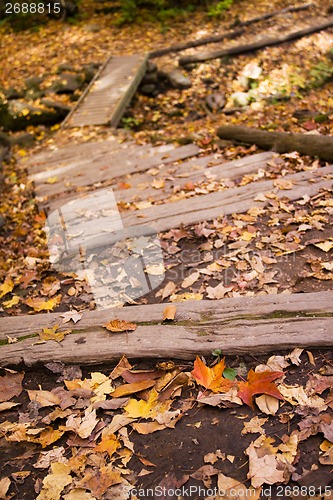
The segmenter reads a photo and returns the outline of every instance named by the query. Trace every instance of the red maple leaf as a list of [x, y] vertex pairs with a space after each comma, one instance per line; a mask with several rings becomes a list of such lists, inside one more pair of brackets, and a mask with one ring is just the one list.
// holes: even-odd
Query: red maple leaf
[[248, 374], [247, 381], [238, 383], [239, 389], [237, 395], [241, 398], [244, 403], [248, 405], [252, 408], [254, 408], [253, 401], [253, 396], [257, 394], [267, 394], [282, 400], [284, 399], [273, 382], [275, 380], [283, 375], [283, 372], [269, 371], [259, 372], [255, 372], [251, 369]]

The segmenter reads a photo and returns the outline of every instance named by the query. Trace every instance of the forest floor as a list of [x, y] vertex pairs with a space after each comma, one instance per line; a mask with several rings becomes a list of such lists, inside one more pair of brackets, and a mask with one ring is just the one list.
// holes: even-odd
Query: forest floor
[[[147, 363], [137, 360], [133, 369], [124, 358], [115, 372], [112, 366], [85, 367], [53, 365], [13, 373], [4, 369], [1, 379], [1, 461], [0, 498], [67, 500], [141, 498], [261, 498], [320, 498], [332, 496], [333, 438], [333, 357], [329, 350], [279, 352], [271, 356], [227, 356], [223, 363], [218, 352], [206, 360], [207, 366], [174, 360]], [[296, 41], [242, 56], [199, 64], [187, 72], [193, 86], [185, 90], [170, 89], [154, 98], [137, 93], [116, 134], [123, 140], [134, 139], [138, 144], [197, 143], [204, 154], [215, 153], [223, 161], [234, 160], [260, 151], [255, 147], [237, 146], [219, 140], [215, 134], [219, 124], [240, 124], [272, 130], [332, 135], [333, 128], [332, 63], [325, 55], [333, 46], [333, 30], [329, 29]], [[318, 196], [276, 206], [261, 213], [225, 216], [218, 227], [215, 220], [161, 234], [167, 273], [160, 289], [141, 298], [139, 304], [184, 300], [332, 290], [332, 193], [328, 190]], [[5, 23], [0, 28], [0, 50], [6, 54], [1, 63], [0, 86], [21, 86], [28, 77], [44, 75], [47, 86], [56, 79], [58, 65], [66, 63], [78, 68], [90, 62], [102, 63], [110, 53], [144, 52], [225, 30], [238, 18], [242, 20], [288, 6], [288, 2], [259, 2], [251, 6], [238, 0], [221, 19], [209, 19], [202, 11], [164, 23], [144, 21], [119, 28], [114, 23], [114, 14], [97, 13], [93, 1], [85, 1], [79, 18], [74, 23], [52, 20], [36, 29], [15, 32]], [[81, 311], [94, 307], [89, 287], [84, 283], [50, 270], [43, 227], [46, 218], [38, 211], [32, 184], [23, 165], [15, 161], [50, 147], [60, 147], [75, 141], [102, 140], [110, 134], [108, 127], [86, 127], [80, 130], [38, 127], [28, 129], [37, 139], [33, 146], [15, 147], [13, 160], [4, 166], [5, 182], [0, 211], [6, 218], [0, 234], [1, 316], [22, 315], [39, 311], [31, 305], [36, 298], [49, 302], [52, 311]], [[214, 91], [230, 95], [237, 87], [243, 68], [250, 63], [262, 67], [261, 86], [289, 96], [287, 100], [259, 100], [232, 114], [207, 109], [205, 98]], [[249, 26], [243, 35], [228, 45], [246, 43], [263, 34], [271, 35], [298, 28], [322, 18], [330, 3], [321, 0], [310, 10], [281, 16]], [[263, 176], [271, 179], [326, 163], [291, 152], [272, 162]], [[196, 189], [210, 190], [205, 183], [186, 185], [186, 181], [174, 194], [178, 198], [191, 196]], [[266, 373], [260, 383], [255, 407], [248, 403], [256, 393], [249, 370]], [[167, 70], [177, 65], [177, 53], [156, 59], [159, 68]], [[247, 253], [235, 253], [239, 240], [248, 241]], [[255, 181], [255, 176], [238, 180], [240, 185]], [[222, 283], [224, 287], [215, 297], [211, 289]], [[97, 33], [86, 28], [93, 23], [99, 26]], [[61, 103], [68, 104], [68, 96], [57, 97]]]

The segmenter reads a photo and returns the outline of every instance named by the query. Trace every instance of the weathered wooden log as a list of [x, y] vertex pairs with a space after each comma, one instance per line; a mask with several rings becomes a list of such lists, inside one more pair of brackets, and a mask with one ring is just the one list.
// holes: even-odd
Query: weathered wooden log
[[269, 37], [266, 37], [256, 42], [236, 46], [225, 49], [221, 49], [214, 51], [199, 52], [195, 54], [184, 56], [179, 59], [179, 65], [183, 66], [188, 64], [206, 61], [209, 60], [226, 56], [233, 56], [252, 52], [266, 47], [280, 44], [300, 38], [323, 30], [333, 26], [333, 15], [325, 21], [301, 30], [273, 38]]
[[217, 134], [220, 138], [250, 144], [255, 144], [261, 148], [267, 150], [273, 150], [279, 153], [285, 153], [295, 151], [305, 155], [316, 156], [329, 162], [333, 161], [333, 136], [318, 135], [280, 132], [270, 132], [242, 126], [222, 126], [217, 129]]
[[232, 39], [236, 38], [244, 33], [244, 29], [238, 29], [233, 31], [221, 33], [217, 35], [214, 35], [187, 42], [177, 44], [150, 52], [148, 55], [149, 59], [160, 57], [167, 54], [175, 52], [179, 52], [186, 49], [217, 42], [221, 41], [225, 39]]
[[274, 11], [263, 15], [252, 18], [246, 21], [242, 21], [237, 23], [238, 24], [234, 24], [235, 27], [243, 27], [248, 26], [257, 22], [281, 15], [286, 13], [295, 12], [306, 10], [310, 8], [315, 5], [311, 2], [297, 6], [292, 6], [285, 8], [281, 10]]

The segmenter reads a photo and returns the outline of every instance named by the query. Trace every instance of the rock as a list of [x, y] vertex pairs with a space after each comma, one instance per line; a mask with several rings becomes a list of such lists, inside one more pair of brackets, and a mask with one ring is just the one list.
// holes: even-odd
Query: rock
[[172, 86], [177, 89], [185, 89], [189, 88], [193, 85], [192, 84], [191, 80], [180, 72], [180, 71], [176, 69], [168, 73], [165, 73], [166, 78], [167, 78]]
[[40, 87], [38, 86], [42, 83], [43, 79], [42, 77], [34, 76], [25, 80], [25, 84], [27, 89], [35, 89]]
[[89, 83], [95, 76], [100, 66], [100, 65], [95, 63], [91, 63], [83, 66], [84, 76], [85, 74], [84, 81], [85, 83]]
[[35, 137], [33, 134], [29, 133], [23, 133], [16, 136], [11, 136], [10, 138], [11, 144], [21, 145], [24, 146], [24, 145], [33, 143], [35, 141]]
[[295, 110], [292, 116], [294, 116], [292, 117], [298, 120], [296, 121], [302, 122], [310, 120], [316, 115], [316, 113], [308, 109], [304, 108], [300, 108]]
[[31, 100], [33, 101], [39, 99], [45, 95], [45, 91], [38, 88], [31, 88], [27, 90], [24, 96], [25, 99], [27, 100]]
[[145, 95], [150, 96], [156, 96], [158, 93], [156, 86], [152, 83], [150, 84], [145, 84], [141, 86], [140, 87], [140, 92]]
[[241, 74], [245, 77], [250, 79], [251, 80], [257, 80], [261, 74], [262, 72], [262, 68], [258, 65], [255, 63], [248, 63], [244, 68]]
[[207, 85], [210, 85], [214, 83], [216, 81], [213, 78], [209, 77], [203, 77], [202, 80], [203, 83]]
[[211, 111], [216, 111], [222, 109], [223, 109], [226, 104], [226, 99], [224, 94], [220, 93], [214, 93], [209, 95], [208, 95], [205, 100], [206, 103], [208, 107]]
[[158, 68], [156, 64], [154, 62], [150, 61], [148, 61], [147, 66], [146, 72], [149, 73], [157, 72]]
[[59, 65], [57, 69], [57, 73], [62, 73], [66, 71], [73, 72], [75, 72], [76, 71], [74, 67], [71, 65], [67, 63], [63, 63]]
[[99, 32], [101, 29], [99, 25], [97, 24], [88, 24], [83, 27], [84, 31], [95, 33]]
[[57, 102], [52, 101], [48, 99], [42, 99], [41, 102], [43, 105], [53, 109], [58, 113], [59, 119], [64, 119], [71, 110], [71, 107]]
[[16, 99], [21, 98], [24, 96], [24, 92], [23, 90], [19, 90], [12, 86], [7, 89], [6, 88], [3, 92], [5, 96], [8, 100], [12, 99]]
[[239, 106], [243, 107], [248, 105], [250, 101], [251, 97], [248, 93], [242, 92], [236, 92], [231, 95], [231, 99], [233, 100], [235, 106]]
[[53, 125], [62, 120], [62, 117], [56, 109], [52, 108], [45, 108], [33, 106], [23, 101], [11, 100], [6, 107], [0, 107], [0, 121], [4, 129], [13, 131], [22, 130], [28, 126], [45, 125]]
[[68, 94], [72, 93], [81, 88], [82, 84], [82, 79], [79, 75], [75, 75], [70, 73], [61, 74], [59, 79], [55, 81], [49, 89], [50, 90], [58, 94]]
[[144, 84], [149, 83], [157, 83], [158, 81], [158, 77], [157, 72], [153, 72], [149, 73], [146, 73], [142, 80], [143, 85]]

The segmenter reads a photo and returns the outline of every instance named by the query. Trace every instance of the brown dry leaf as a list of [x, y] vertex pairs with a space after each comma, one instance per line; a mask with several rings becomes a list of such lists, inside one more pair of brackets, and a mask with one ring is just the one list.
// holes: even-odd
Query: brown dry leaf
[[41, 406], [41, 407], [45, 407], [50, 406], [59, 405], [61, 401], [61, 398], [55, 394], [49, 391], [43, 390], [27, 390], [30, 400], [38, 402]]
[[123, 373], [128, 372], [126, 371], [131, 370], [132, 366], [127, 359], [125, 355], [123, 355], [120, 360], [116, 366], [112, 371], [110, 374], [109, 379], [114, 380], [123, 375]]
[[29, 298], [25, 300], [25, 304], [35, 310], [33, 311], [39, 312], [44, 310], [48, 310], [50, 311], [54, 309], [61, 301], [62, 296], [60, 294], [55, 297], [51, 299], [47, 300], [42, 299], [44, 298], [39, 297]]
[[71, 470], [66, 464], [54, 462], [51, 466], [52, 473], [47, 476], [43, 479], [43, 485], [42, 489], [40, 493], [36, 498], [36, 500], [60, 500], [62, 491], [67, 485], [71, 484], [73, 479], [70, 475]]
[[0, 498], [1, 500], [5, 500], [8, 498], [7, 495], [8, 490], [11, 484], [11, 482], [9, 478], [7, 477], [5, 477], [0, 480]]
[[170, 296], [175, 291], [176, 287], [175, 283], [170, 281], [165, 286], [165, 287], [158, 291], [155, 295], [155, 297], [159, 297], [159, 295], [162, 299], [162, 301], [166, 298]]
[[74, 310], [72, 311], [68, 311], [61, 315], [61, 316], [63, 319], [62, 323], [66, 323], [72, 320], [75, 324], [82, 319], [82, 314], [78, 313], [78, 312]]
[[141, 380], [143, 381], [133, 383], [125, 384], [118, 387], [112, 392], [111, 396], [115, 398], [120, 398], [149, 388], [155, 385], [155, 380]]
[[157, 431], [162, 430], [166, 428], [166, 425], [162, 424], [160, 424], [155, 421], [151, 421], [153, 422], [133, 423], [132, 426], [139, 434], [143, 434], [145, 435], [150, 434]]
[[96, 417], [96, 410], [90, 410], [89, 408], [85, 410], [84, 417], [76, 416], [72, 415], [67, 419], [66, 424], [66, 430], [71, 430], [78, 434], [82, 439], [88, 438], [98, 423], [98, 419]]
[[116, 333], [136, 330], [137, 326], [137, 324], [127, 322], [127, 321], [116, 319], [114, 319], [103, 325], [103, 327], [112, 332]]
[[207, 463], [213, 464], [219, 460], [217, 459], [220, 459], [224, 461], [226, 457], [224, 452], [223, 454], [219, 448], [215, 453], [212, 452], [205, 455], [204, 456], [204, 462]]
[[10, 373], [6, 372], [5, 376], [0, 377], [0, 402], [7, 402], [12, 398], [21, 394], [22, 390], [22, 382], [24, 377], [24, 373]]
[[50, 276], [43, 281], [43, 285], [41, 290], [40, 293], [45, 296], [51, 297], [56, 294], [57, 291], [60, 290], [61, 286], [60, 282], [57, 278]]
[[264, 394], [256, 398], [256, 403], [261, 412], [266, 414], [269, 415], [275, 415], [279, 408], [279, 401], [278, 399], [274, 397], [269, 395]]
[[66, 449], [62, 446], [58, 446], [60, 447], [55, 447], [55, 448], [48, 451], [42, 452], [41, 452], [37, 461], [33, 466], [36, 468], [45, 469], [49, 467], [54, 462], [64, 463], [68, 462], [64, 455]]
[[232, 500], [240, 500], [246, 498], [250, 498], [255, 500], [259, 500], [260, 496], [261, 488], [255, 490], [251, 488], [247, 489], [242, 483], [235, 479], [225, 476], [221, 471], [218, 475], [218, 490], [221, 492], [225, 492], [222, 497], [220, 495], [216, 498], [221, 499]]
[[59, 327], [58, 325], [53, 326], [55, 327], [49, 328], [43, 328], [43, 332], [39, 332], [38, 334], [41, 340], [44, 341], [53, 340], [59, 342], [60, 342], [64, 339], [66, 335], [70, 334], [73, 330], [69, 330], [57, 331]]
[[333, 247], [333, 241], [331, 241], [325, 240], [327, 241], [316, 243], [314, 243], [314, 246], [318, 247], [320, 249], [325, 252], [326, 252], [330, 251]]
[[175, 319], [175, 315], [177, 310], [177, 307], [173, 305], [169, 305], [164, 309], [163, 314], [163, 321], [170, 320], [172, 320], [171, 321]]
[[237, 395], [237, 387], [232, 387], [230, 390], [222, 394], [215, 394], [203, 397], [199, 396], [197, 399], [198, 402], [212, 406], [231, 406], [227, 404], [229, 403], [236, 404], [241, 406], [243, 403], [241, 399]]
[[69, 493], [63, 496], [64, 500], [95, 500], [97, 499], [93, 496], [90, 493], [83, 489], [74, 489]]
[[99, 468], [96, 468], [92, 471], [88, 471], [83, 478], [76, 485], [76, 487], [90, 490], [93, 495], [98, 498], [101, 498], [102, 496], [111, 486], [123, 482], [119, 471], [114, 470], [112, 465], [107, 465]]
[[0, 412], [5, 411], [12, 408], [13, 407], [20, 405], [20, 403], [6, 402], [2, 402], [4, 403], [0, 403]]
[[290, 360], [291, 363], [297, 366], [300, 366], [302, 362], [300, 358], [301, 355], [304, 350], [304, 349], [299, 348], [295, 348], [291, 353], [285, 356], [286, 359]]
[[153, 276], [160, 276], [165, 274], [165, 267], [163, 262], [159, 263], [161, 264], [148, 264], [145, 269], [146, 273]]
[[0, 287], [0, 299], [8, 293], [12, 292], [13, 289], [15, 285], [14, 284], [12, 280], [8, 277], [7, 276], [4, 282]]
[[200, 277], [200, 273], [198, 272], [194, 272], [185, 278], [181, 284], [182, 289], [183, 288], [187, 288], [193, 285]]
[[57, 429], [52, 428], [54, 427], [45, 427], [47, 428], [43, 429], [39, 436], [33, 437], [27, 440], [34, 442], [34, 443], [38, 443], [44, 448], [57, 441], [62, 437], [65, 431], [62, 429], [63, 430]]
[[244, 422], [244, 427], [241, 432], [242, 436], [243, 435], [250, 433], [254, 433], [265, 434], [265, 430], [261, 426], [269, 419], [267, 418], [259, 418], [258, 416], [254, 416], [249, 422]]
[[273, 181], [274, 186], [281, 190], [288, 190], [292, 189], [294, 185], [293, 181], [285, 179], [277, 179]]
[[154, 179], [152, 183], [152, 187], [156, 189], [160, 189], [164, 187], [165, 186], [165, 182], [164, 179]]
[[233, 287], [232, 286], [226, 287], [221, 283], [215, 287], [208, 286], [206, 289], [207, 297], [211, 299], [220, 299], [224, 298], [225, 295], [233, 289]]
[[204, 465], [191, 474], [190, 475], [192, 478], [203, 482], [206, 488], [210, 488], [211, 484], [211, 476], [217, 475], [219, 472], [219, 470], [215, 468], [211, 465]]
[[[253, 441], [245, 451], [249, 458], [249, 471], [247, 476], [251, 481], [251, 485], [255, 488], [260, 488], [265, 483], [269, 485], [280, 483], [284, 483], [286, 478], [285, 477], [284, 469], [274, 452], [274, 448], [271, 450], [270, 443], [270, 439], [268, 442], [269, 446], [265, 446], [266, 442], [258, 438], [254, 443]], [[264, 439], [264, 436], [260, 437]]]

